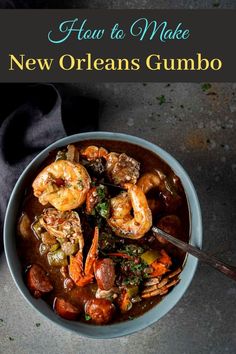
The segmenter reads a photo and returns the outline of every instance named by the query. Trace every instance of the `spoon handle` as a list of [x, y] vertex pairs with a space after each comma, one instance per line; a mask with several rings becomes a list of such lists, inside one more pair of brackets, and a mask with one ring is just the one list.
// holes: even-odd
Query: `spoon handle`
[[168, 241], [185, 252], [187, 252], [202, 261], [215, 268], [219, 271], [223, 273], [227, 276], [236, 281], [236, 267], [228, 265], [215, 257], [209, 255], [197, 248], [172, 236], [171, 235], [156, 227], [152, 227], [152, 230], [155, 235], [157, 235], [161, 236]]

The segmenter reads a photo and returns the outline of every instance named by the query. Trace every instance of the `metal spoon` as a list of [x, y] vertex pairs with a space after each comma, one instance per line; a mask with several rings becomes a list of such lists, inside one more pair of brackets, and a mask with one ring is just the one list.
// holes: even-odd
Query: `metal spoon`
[[155, 235], [157, 235], [161, 236], [168, 241], [185, 252], [187, 252], [202, 261], [213, 267], [227, 276], [236, 281], [236, 267], [228, 265], [215, 257], [209, 255], [197, 248], [172, 236], [157, 227], [152, 227], [152, 230]]

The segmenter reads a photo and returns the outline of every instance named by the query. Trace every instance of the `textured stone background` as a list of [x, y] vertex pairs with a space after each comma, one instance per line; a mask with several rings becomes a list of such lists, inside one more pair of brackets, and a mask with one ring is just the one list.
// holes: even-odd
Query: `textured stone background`
[[102, 0], [37, 0], [5, 0], [1, 2], [10, 6], [18, 8], [73, 8], [155, 8], [159, 9], [178, 8], [190, 8], [188, 9], [197, 8], [236, 8], [235, 0], [167, 0]]
[[[65, 99], [71, 94], [96, 97], [101, 103], [101, 114], [100, 129], [133, 134], [149, 140], [159, 145], [175, 156], [188, 172], [197, 190], [202, 210], [204, 230], [204, 250], [221, 258], [225, 261], [235, 264], [236, 246], [235, 234], [236, 224], [236, 161], [235, 157], [236, 145], [235, 133], [236, 117], [236, 84], [212, 84], [211, 88], [204, 92], [201, 84], [192, 84], [142, 83], [132, 84], [128, 83], [86, 84], [57, 85]], [[138, 354], [149, 353], [167, 354], [236, 353], [236, 284], [209, 267], [201, 264], [188, 291], [175, 308], [156, 324], [139, 333], [119, 339], [98, 341], [85, 339], [77, 335], [65, 331], [44, 319], [26, 304], [13, 283], [3, 255], [0, 255], [0, 353], [42, 354], [49, 353], [95, 353]], [[102, 7], [125, 8], [211, 8], [215, 7], [236, 8], [236, 1], [94, 1], [50, 1], [49, 7], [88, 7]], [[46, 1], [28, 1], [27, 4], [32, 7], [48, 6]], [[160, 106], [158, 98], [165, 95], [166, 102]], [[18, 6], [22, 6], [23, 2], [17, 2]]]

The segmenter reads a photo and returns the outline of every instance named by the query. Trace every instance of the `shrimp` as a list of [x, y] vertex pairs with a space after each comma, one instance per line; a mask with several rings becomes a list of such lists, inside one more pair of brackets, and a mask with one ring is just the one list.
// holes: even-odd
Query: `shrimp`
[[[160, 187], [161, 181], [160, 177], [157, 174], [153, 173], [145, 173], [145, 174], [141, 176], [137, 183], [137, 184], [142, 190], [145, 194], [154, 189], [158, 189]], [[148, 199], [148, 203], [149, 207], [151, 210], [153, 215], [155, 215], [159, 212], [161, 211], [162, 207], [161, 201], [157, 198], [156, 197], [152, 198], [149, 197]]]
[[81, 150], [81, 156], [86, 158], [88, 161], [92, 161], [104, 157], [102, 158], [106, 158], [108, 154], [108, 152], [105, 148], [101, 147], [94, 146], [92, 145], [93, 146], [89, 146], [86, 148]]
[[[134, 239], [138, 239], [142, 237], [147, 232], [148, 232], [152, 225], [152, 216], [151, 211], [148, 205], [146, 197], [142, 190], [136, 185], [128, 184], [128, 192], [124, 192], [121, 194], [111, 199], [111, 210], [112, 216], [108, 220], [108, 225], [113, 228], [114, 233], [118, 236]], [[131, 215], [132, 208], [134, 216]]]
[[80, 206], [84, 203], [88, 190], [89, 192], [91, 179], [85, 167], [78, 163], [74, 163], [64, 160], [58, 160], [45, 167], [38, 175], [35, 179], [32, 185], [34, 191], [34, 195], [39, 198], [39, 202], [43, 205], [50, 204], [60, 211], [66, 211], [74, 209]]
[[[146, 194], [153, 189], [157, 189], [158, 190], [157, 199], [152, 199], [148, 201], [149, 205], [153, 211], [160, 211], [161, 209], [160, 200], [161, 200], [164, 207], [167, 212], [174, 212], [180, 206], [182, 202], [182, 197], [177, 193], [179, 192], [178, 188], [178, 184], [179, 178], [176, 176], [168, 177], [160, 171], [156, 170], [156, 174], [154, 173], [146, 173], [138, 180], [137, 184], [142, 190]], [[159, 201], [158, 196], [161, 196]]]
[[150, 190], [154, 188], [158, 188], [159, 187], [161, 183], [161, 179], [160, 178], [157, 174], [151, 173], [147, 173], [143, 175], [142, 175], [138, 181], [137, 184], [142, 190], [146, 195]]
[[83, 161], [83, 163], [90, 172], [94, 175], [99, 177], [104, 174], [105, 171], [106, 157], [108, 155], [108, 151], [105, 148], [101, 147], [93, 146], [93, 145], [85, 148], [80, 151]]
[[134, 159], [124, 153], [119, 154], [119, 153], [112, 152], [108, 153], [106, 149], [102, 147], [93, 146], [89, 146], [86, 148], [81, 150], [81, 156], [86, 158], [90, 162], [94, 161], [101, 162], [105, 163], [105, 171], [110, 181], [111, 182], [117, 185], [122, 186], [126, 183], [136, 184], [139, 177], [140, 163]]
[[125, 219], [130, 213], [131, 208], [132, 210], [132, 205], [130, 200], [128, 196], [128, 192], [124, 191], [117, 196], [111, 199], [112, 217], [115, 219]]

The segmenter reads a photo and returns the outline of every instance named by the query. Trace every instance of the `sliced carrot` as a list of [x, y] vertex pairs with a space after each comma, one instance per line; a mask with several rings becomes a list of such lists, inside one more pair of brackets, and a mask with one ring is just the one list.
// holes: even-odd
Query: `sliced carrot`
[[161, 275], [165, 274], [168, 270], [168, 268], [163, 264], [158, 261], [156, 261], [150, 266], [153, 268], [153, 272], [149, 275], [152, 277], [160, 276]]
[[118, 300], [119, 307], [122, 313], [124, 313], [130, 310], [132, 306], [132, 302], [131, 304], [129, 293], [125, 290], [124, 289], [120, 296]]
[[169, 269], [169, 268], [172, 264], [171, 258], [169, 256], [163, 248], [160, 252], [161, 253], [161, 257], [154, 261], [151, 265], [152, 269], [153, 267], [153, 272], [149, 275], [152, 277], [154, 277], [162, 275], [166, 273]]
[[158, 261], [168, 266], [171, 266], [172, 264], [171, 258], [169, 256], [163, 248], [160, 252], [161, 254], [161, 259], [160, 257]]

